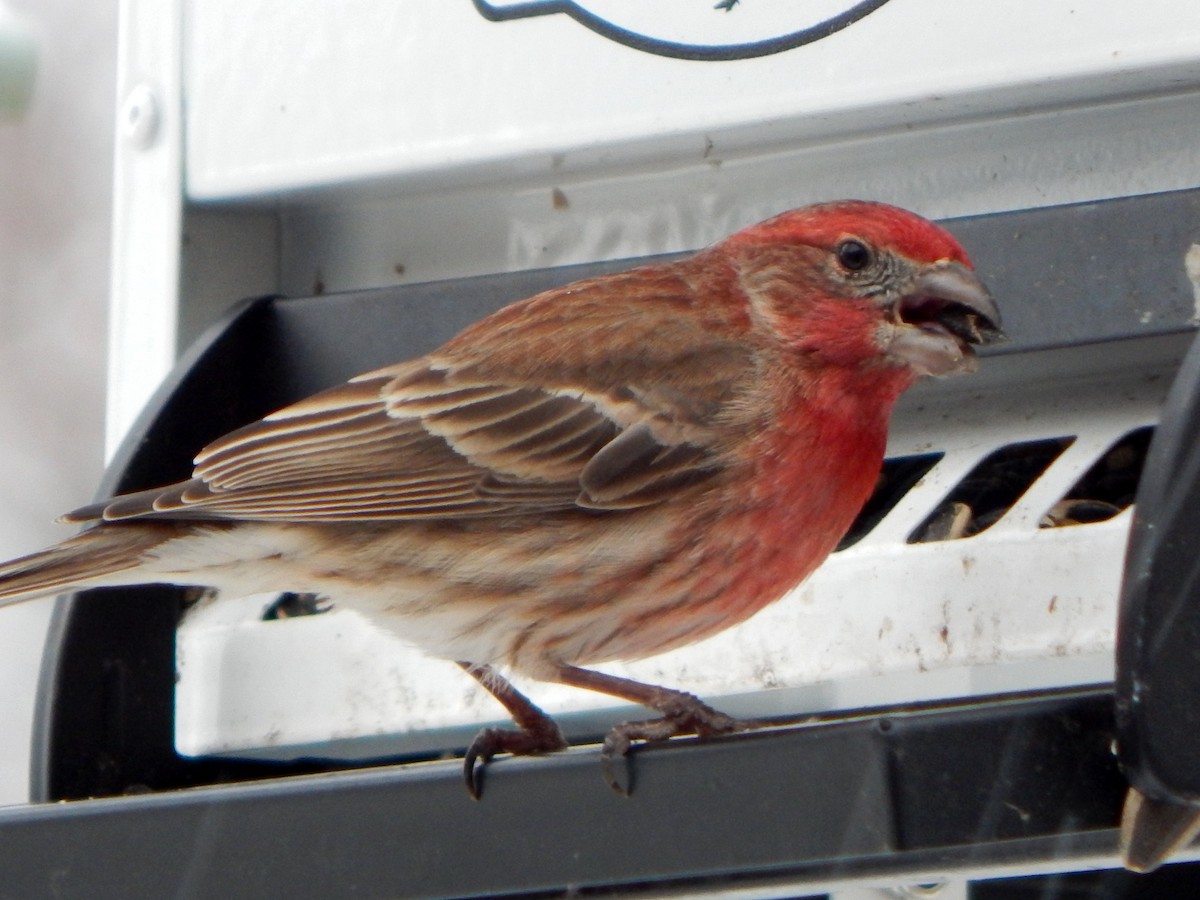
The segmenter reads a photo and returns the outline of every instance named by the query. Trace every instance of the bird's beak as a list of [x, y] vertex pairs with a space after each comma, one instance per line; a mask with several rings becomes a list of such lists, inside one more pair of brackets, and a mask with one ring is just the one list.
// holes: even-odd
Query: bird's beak
[[1000, 325], [999, 311], [988, 290], [972, 270], [957, 262], [941, 261], [920, 268], [892, 307], [892, 327], [888, 349], [889, 354], [914, 368], [919, 374], [946, 375], [972, 371], [975, 367], [974, 346], [997, 343], [1006, 339]]

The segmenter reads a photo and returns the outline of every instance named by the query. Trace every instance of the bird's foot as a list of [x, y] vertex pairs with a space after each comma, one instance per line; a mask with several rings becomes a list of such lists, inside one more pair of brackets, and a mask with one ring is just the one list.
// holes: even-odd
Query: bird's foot
[[[603, 776], [610, 787], [618, 793], [628, 796], [632, 788], [632, 778], [627, 762], [628, 752], [635, 741], [658, 742], [680, 735], [693, 735], [704, 737], [734, 733], [756, 727], [754, 722], [735, 719], [710, 707], [691, 694], [660, 689], [662, 693], [654, 707], [664, 714], [661, 718], [623, 723], [614, 727], [605, 738], [602, 750]], [[617, 761], [625, 762], [622, 773], [618, 773]]]
[[534, 755], [559, 751], [566, 748], [568, 744], [557, 724], [547, 716], [523, 721], [521, 731], [492, 727], [483, 728], [473, 740], [465, 754], [463, 772], [468, 793], [476, 800], [480, 798], [482, 791], [483, 773], [487, 763], [497, 754]]
[[459, 666], [476, 680], [503, 705], [518, 726], [517, 730], [488, 727], [479, 732], [466, 751], [463, 771], [468, 794], [478, 801], [482, 792], [483, 773], [487, 763], [497, 754], [532, 755], [554, 752], [567, 748], [568, 744], [556, 722], [526, 697], [490, 666], [459, 661]]

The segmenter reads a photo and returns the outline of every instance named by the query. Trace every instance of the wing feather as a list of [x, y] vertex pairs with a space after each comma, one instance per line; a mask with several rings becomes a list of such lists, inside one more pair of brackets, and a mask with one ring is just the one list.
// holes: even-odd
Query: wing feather
[[667, 266], [650, 295], [640, 340], [622, 323], [623, 344], [596, 358], [593, 347], [582, 348], [577, 360], [565, 359], [563, 337], [546, 328], [572, 322], [568, 315], [523, 317], [549, 302], [582, 304], [576, 311], [599, 329], [612, 329], [619, 314], [603, 292], [591, 297], [589, 284], [537, 297], [498, 313], [489, 330], [465, 333], [428, 357], [371, 372], [294, 404], [211, 443], [196, 456], [193, 478], [172, 486], [125, 495], [79, 509], [65, 517], [72, 521], [145, 517], [329, 521], [541, 514], [567, 509], [618, 510], [659, 503], [682, 486], [702, 481], [722, 470], [722, 459], [714, 447], [714, 417], [733, 407], [743, 379], [754, 376], [745, 348], [679, 313], [681, 285]]

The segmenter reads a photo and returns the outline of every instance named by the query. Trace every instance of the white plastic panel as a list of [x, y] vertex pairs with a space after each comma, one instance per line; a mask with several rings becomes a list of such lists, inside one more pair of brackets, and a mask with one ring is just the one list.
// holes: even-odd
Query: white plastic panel
[[[313, 0], [193, 0], [185, 5], [188, 189], [194, 199], [232, 198], [383, 177], [412, 189], [468, 183], [502, 183], [555, 169], [572, 175], [676, 164], [684, 158], [808, 145], [895, 129], [1085, 105], [1155, 92], [1178, 92], [1200, 82], [1200, 8], [1187, 0], [1013, 2], [993, 0], [951, 5], [939, 0], [893, 0], [828, 37], [785, 52], [743, 60], [707, 61], [669, 58], [614, 42], [563, 13], [491, 22], [471, 0], [413, 3], [348, 0], [335, 4]], [[656, 17], [684, 34], [693, 15], [721, 19], [730, 28], [770, 7], [784, 33], [794, 28], [791, 0], [753, 0], [725, 12], [710, 4], [676, 1]], [[615, 20], [634, 15], [643, 0], [579, 3]]]
[[706, 153], [702, 140], [672, 169], [634, 167], [590, 176], [549, 167], [541, 176], [493, 185], [465, 185], [418, 191], [350, 189], [291, 199], [281, 207], [281, 289], [291, 295], [310, 295], [318, 281], [329, 292], [696, 249], [779, 211], [819, 200], [853, 196], [892, 202], [936, 219], [1189, 188], [1200, 185], [1200, 91], [988, 120], [953, 123], [926, 130], [888, 130], [827, 143], [797, 142], [794, 146], [733, 151], [718, 142]]
[[[835, 555], [800, 589], [745, 624], [692, 647], [606, 670], [699, 693], [735, 714], [762, 715], [1101, 681], [1110, 678], [1116, 606], [1130, 513], [1097, 524], [1039, 529], [1041, 517], [1114, 442], [1135, 428], [1152, 423], [1188, 336], [1176, 336], [994, 358], [979, 376], [914, 389], [896, 416], [889, 456], [944, 452], [944, 457], [861, 542]], [[179, 631], [176, 741], [183, 753], [374, 755], [388, 750], [445, 748], [501, 713], [499, 707], [453, 664], [428, 659], [346, 611], [282, 621], [259, 621], [269, 597], [255, 597], [234, 606], [215, 605], [196, 611]], [[1067, 436], [1075, 440], [997, 524], [973, 538], [911, 545], [907, 537], [973, 465], [997, 448], [1020, 441]], [[549, 712], [568, 714], [613, 707], [612, 699], [560, 686], [520, 682]], [[598, 720], [586, 717], [567, 727], [587, 731]], [[601, 721], [630, 715], [629, 709], [602, 714]]]
[[182, 0], [131, 0], [121, 4], [117, 94], [117, 125], [114, 158], [113, 247], [110, 300], [106, 456], [110, 456], [175, 359], [178, 318], [182, 203], [182, 108], [179, 57]]

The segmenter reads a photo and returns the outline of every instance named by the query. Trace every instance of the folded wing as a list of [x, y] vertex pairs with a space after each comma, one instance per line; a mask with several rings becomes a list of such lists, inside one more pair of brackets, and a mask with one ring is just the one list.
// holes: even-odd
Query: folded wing
[[[621, 352], [625, 363], [606, 355], [603, 368], [583, 350], [569, 355], [537, 314], [536, 303], [562, 302], [561, 297], [544, 295], [506, 311], [508, 331], [484, 333], [499, 346], [482, 348], [486, 367], [453, 343], [431, 356], [368, 373], [295, 404], [213, 442], [196, 457], [193, 478], [167, 487], [132, 493], [81, 508], [65, 518], [78, 522], [140, 518], [334, 521], [540, 514], [564, 509], [619, 510], [657, 503], [683, 485], [708, 479], [723, 467], [711, 441], [711, 421], [747, 368], [740, 347], [697, 332], [681, 343], [660, 338], [691, 326], [670, 296], [641, 317], [644, 333]], [[589, 306], [587, 290], [573, 289], [574, 314], [608, 324], [617, 315], [601, 295]], [[553, 361], [547, 368], [556, 378], [536, 377], [526, 363], [540, 351]], [[671, 345], [688, 347], [688, 354], [671, 356]]]

